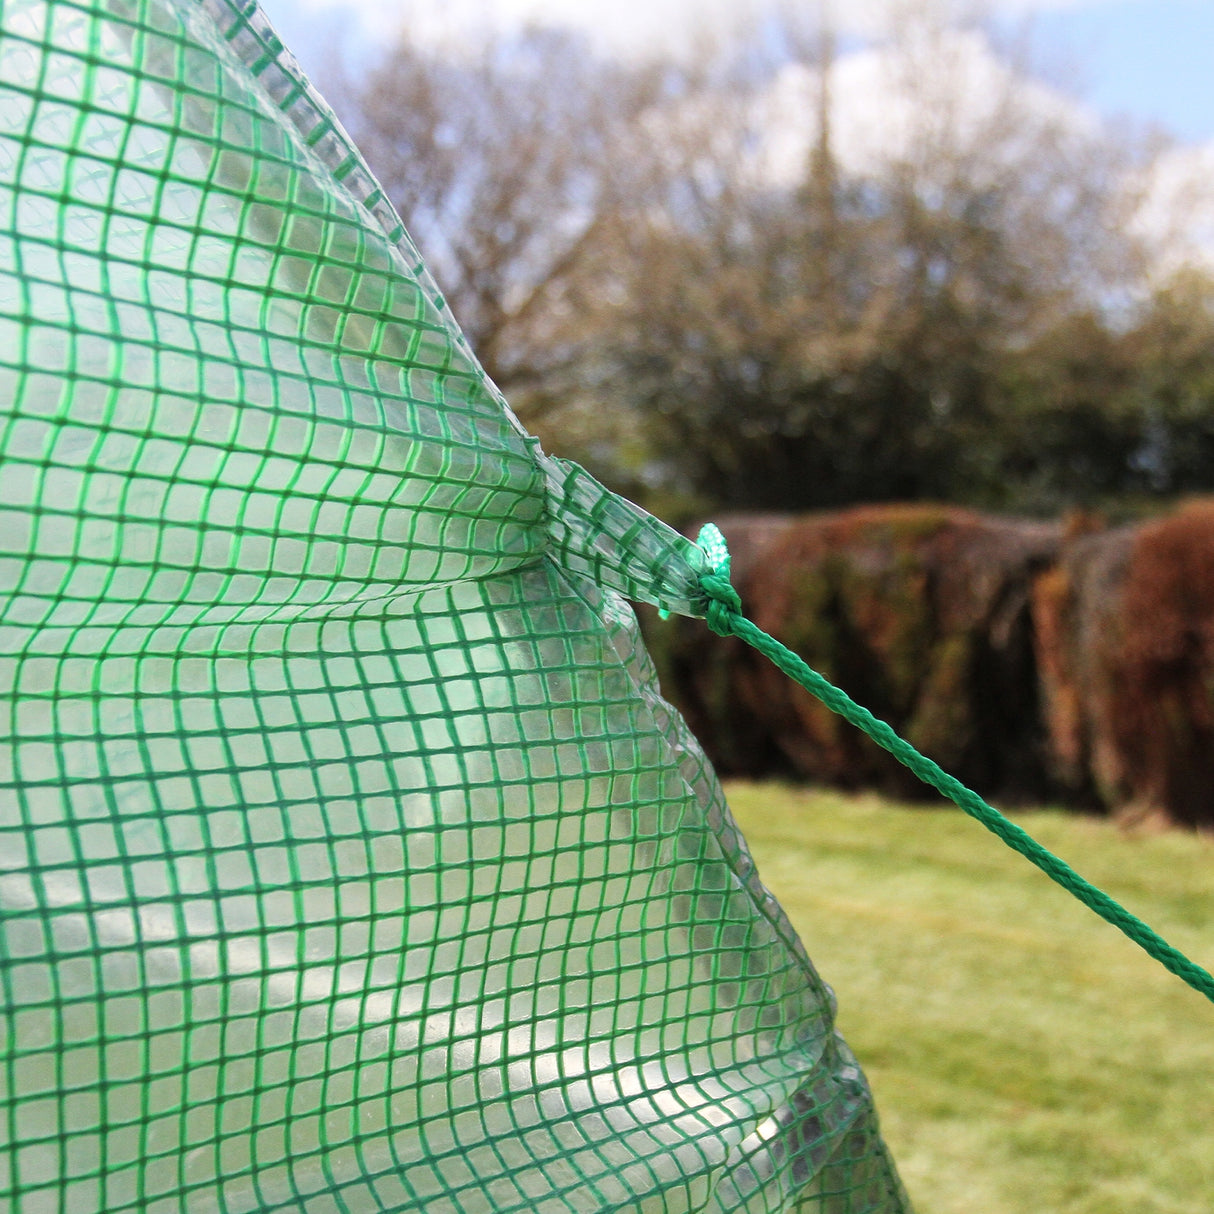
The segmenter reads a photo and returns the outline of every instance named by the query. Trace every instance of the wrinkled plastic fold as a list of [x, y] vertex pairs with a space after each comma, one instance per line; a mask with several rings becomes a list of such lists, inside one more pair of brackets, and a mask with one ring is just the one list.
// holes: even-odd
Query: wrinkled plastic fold
[[861, 1073], [834, 1030], [832, 998], [756, 873], [702, 752], [658, 693], [626, 597], [693, 612], [705, 561], [694, 545], [534, 444], [485, 377], [372, 175], [254, 4], [239, 0], [6, 0], [0, 10], [0, 1177], [0, 1206], [19, 1212], [204, 1211], [806, 1211], [855, 1214], [906, 1209]]

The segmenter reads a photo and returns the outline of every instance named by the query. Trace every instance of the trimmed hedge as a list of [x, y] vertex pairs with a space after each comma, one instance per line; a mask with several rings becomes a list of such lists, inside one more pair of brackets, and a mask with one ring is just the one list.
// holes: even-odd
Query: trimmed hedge
[[[1056, 524], [1004, 518], [941, 506], [875, 506], [801, 517], [750, 515], [718, 519], [733, 554], [734, 578], [749, 616], [981, 794], [1014, 802], [1059, 799], [1085, 808], [1161, 813], [1182, 824], [1214, 823], [1214, 501], [1196, 501], [1161, 520], [1108, 530], [1083, 517]], [[642, 620], [666, 690], [725, 775], [784, 775], [845, 787], [870, 787], [901, 796], [923, 793], [908, 772], [734, 639], [716, 638], [696, 620], [659, 621], [647, 612]]]

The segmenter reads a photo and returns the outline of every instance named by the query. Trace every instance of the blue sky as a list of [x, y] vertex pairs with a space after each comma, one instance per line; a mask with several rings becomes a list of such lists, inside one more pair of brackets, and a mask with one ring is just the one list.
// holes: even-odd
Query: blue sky
[[1080, 95], [1097, 110], [1109, 116], [1125, 114], [1141, 122], [1156, 122], [1182, 141], [1192, 143], [1214, 140], [1214, 0], [1107, 0], [1036, 13], [1032, 20], [1039, 44], [1048, 53], [1070, 54], [1078, 68]]

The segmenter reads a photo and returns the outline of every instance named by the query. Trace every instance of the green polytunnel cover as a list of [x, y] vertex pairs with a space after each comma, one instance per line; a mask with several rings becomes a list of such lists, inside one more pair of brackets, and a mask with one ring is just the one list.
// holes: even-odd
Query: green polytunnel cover
[[858, 1069], [833, 1027], [833, 1000], [757, 875], [700, 749], [659, 695], [626, 598], [693, 612], [705, 559], [693, 545], [534, 444], [484, 376], [373, 176], [249, 0], [5, 0], [0, 8], [0, 703], [0, 1208], [26, 1214], [294, 1211], [806, 1211], [854, 1214], [907, 1208]]

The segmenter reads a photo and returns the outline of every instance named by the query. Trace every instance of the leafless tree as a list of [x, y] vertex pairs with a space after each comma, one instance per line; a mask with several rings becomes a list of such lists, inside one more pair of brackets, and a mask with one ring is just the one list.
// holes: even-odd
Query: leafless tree
[[596, 289], [604, 240], [631, 196], [637, 159], [638, 116], [652, 104], [661, 82], [656, 72], [622, 66], [596, 56], [585, 39], [565, 30], [533, 26], [513, 35], [489, 35], [472, 44], [436, 45], [402, 39], [367, 77], [342, 88], [354, 135], [393, 200], [488, 374], [524, 409], [536, 414], [554, 393], [552, 383], [580, 349], [585, 327], [579, 321]]

